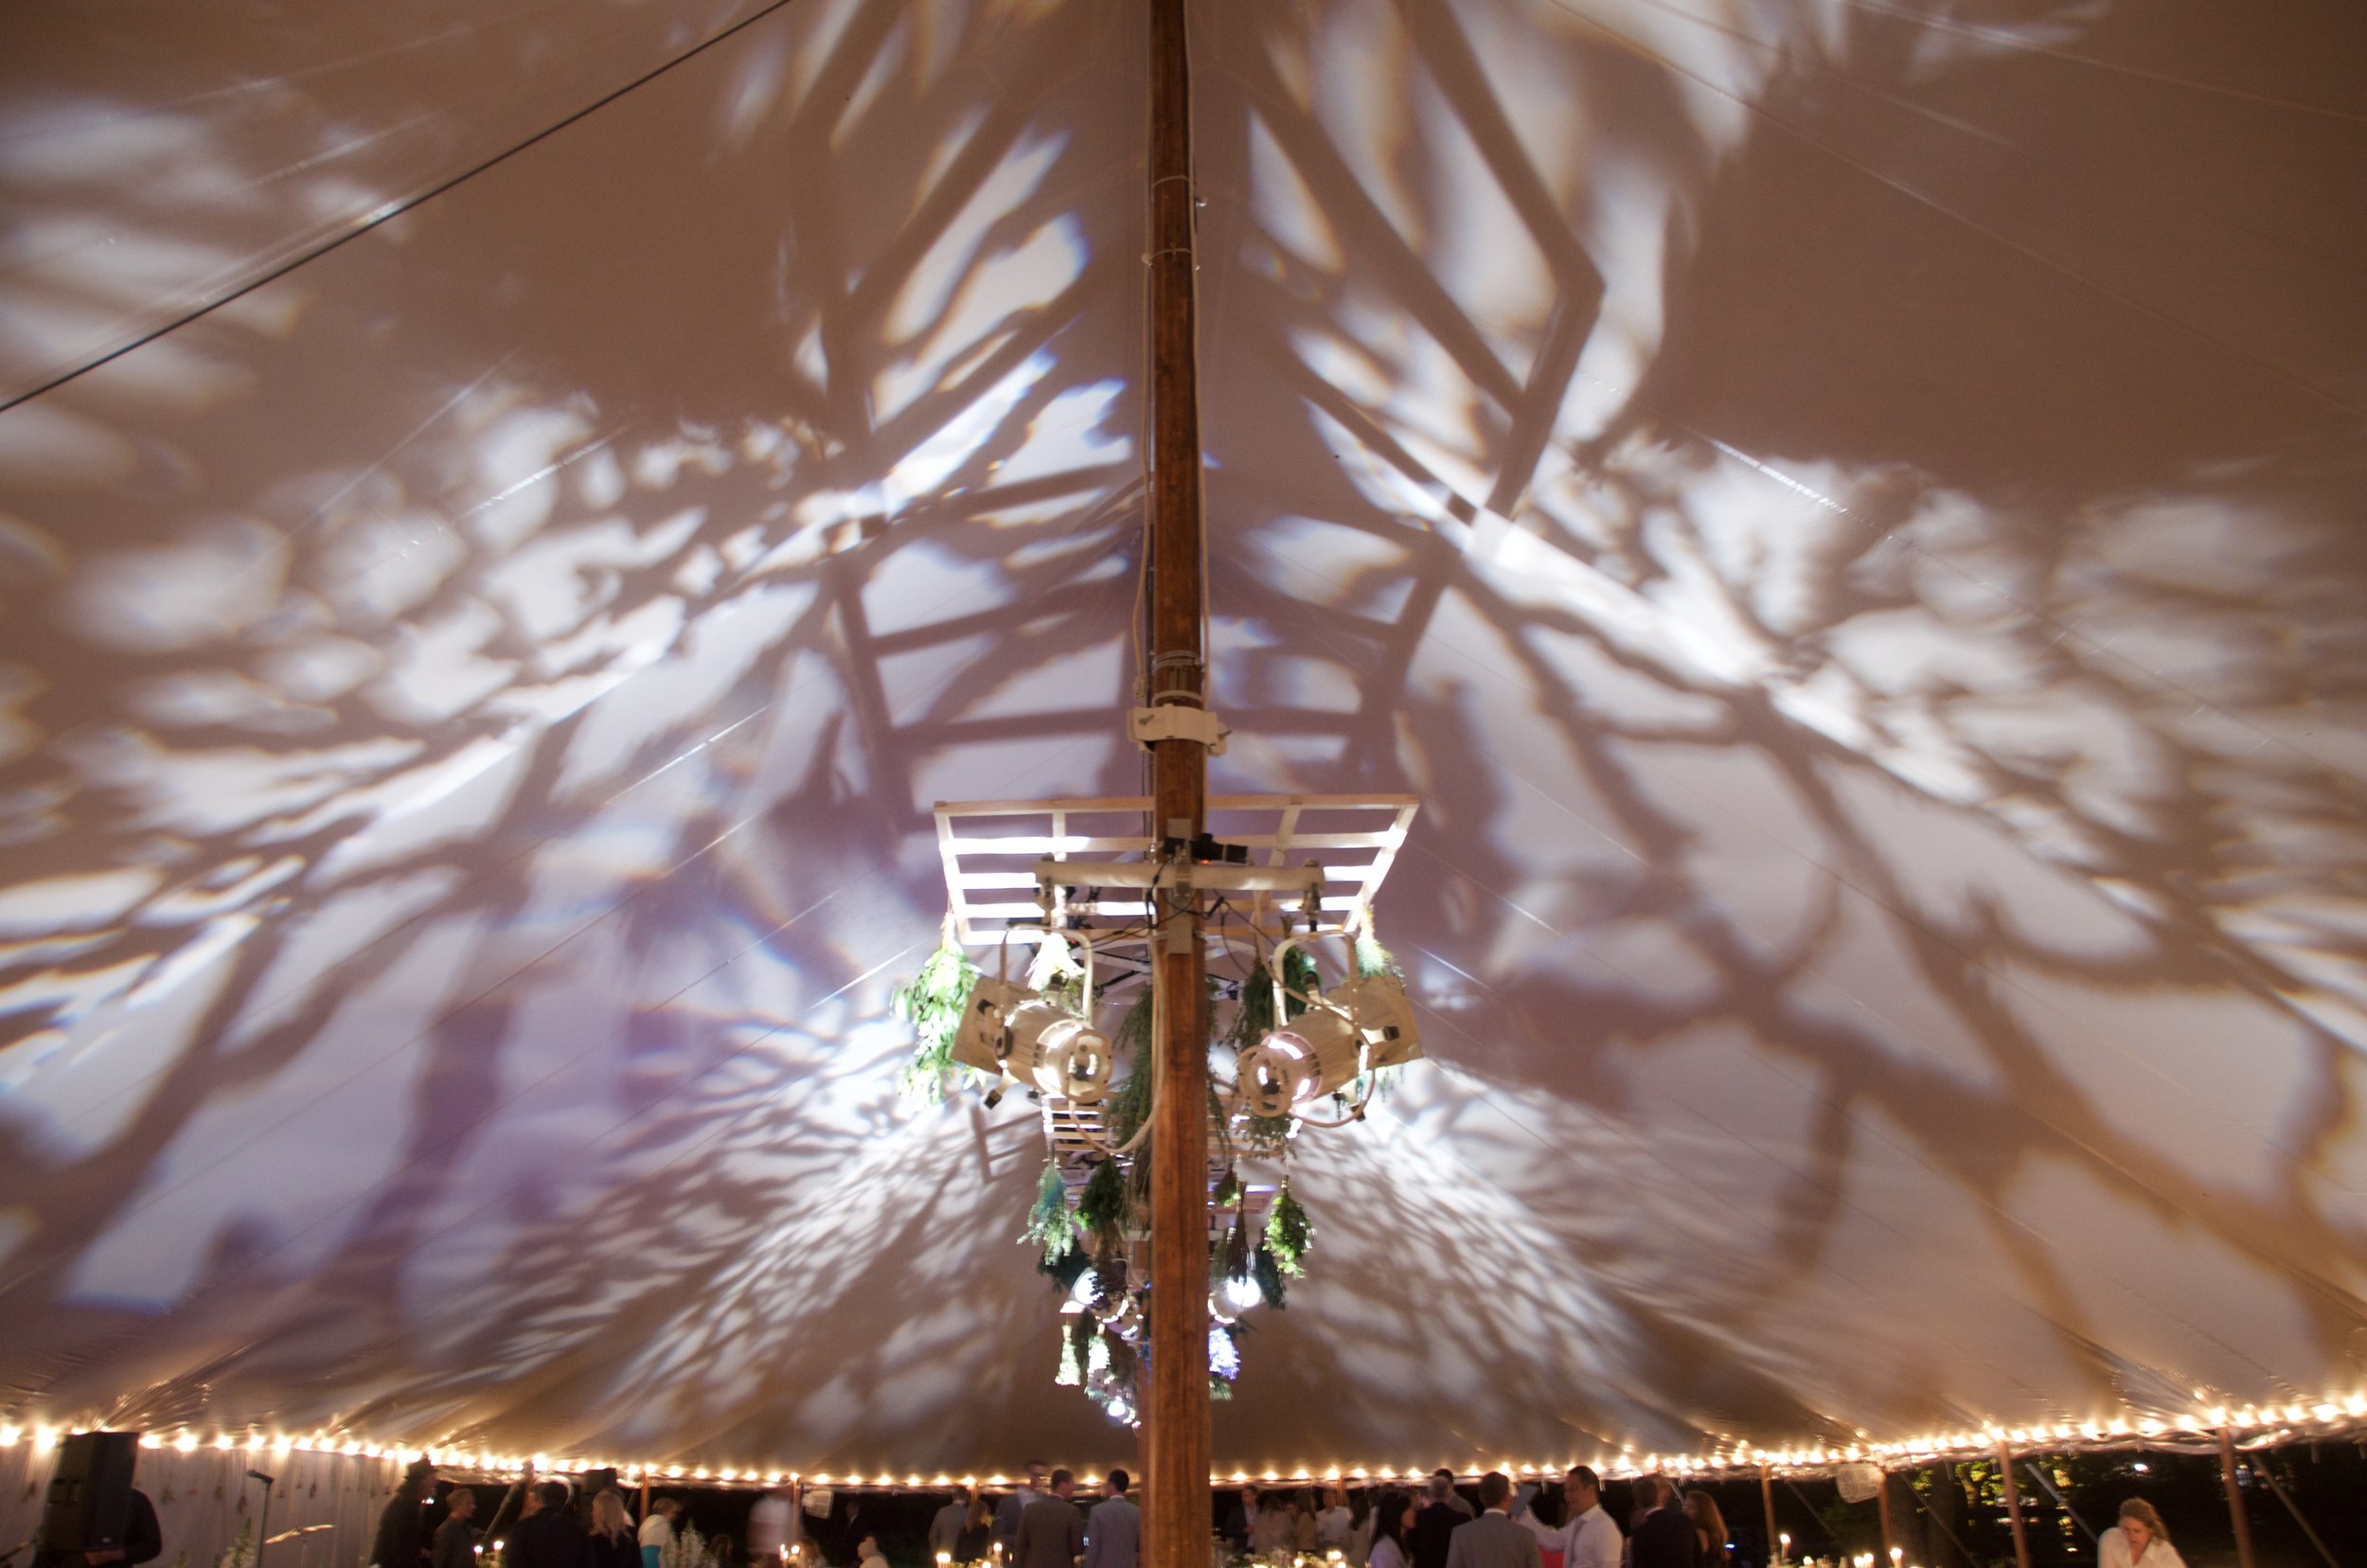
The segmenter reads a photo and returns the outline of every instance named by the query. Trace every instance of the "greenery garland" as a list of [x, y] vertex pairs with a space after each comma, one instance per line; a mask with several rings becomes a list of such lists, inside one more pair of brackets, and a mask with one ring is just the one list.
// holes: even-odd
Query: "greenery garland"
[[940, 944], [914, 977], [891, 992], [890, 1010], [912, 1025], [917, 1041], [913, 1057], [899, 1077], [899, 1087], [906, 1096], [933, 1103], [943, 1100], [959, 1072], [952, 1053], [970, 995], [982, 972], [955, 942], [950, 918], [942, 932]]
[[1080, 1252], [1084, 1230], [1076, 1212], [1071, 1209], [1057, 1163], [1048, 1159], [1039, 1182], [1038, 1193], [1021, 1240], [1041, 1246], [1042, 1267], [1056, 1266], [1074, 1252]]
[[1132, 1203], [1126, 1177], [1115, 1158], [1102, 1160], [1079, 1195], [1076, 1217], [1086, 1229], [1104, 1240], [1120, 1238], [1131, 1227]]
[[1309, 1216], [1293, 1195], [1286, 1178], [1269, 1213], [1265, 1229], [1264, 1250], [1272, 1256], [1277, 1270], [1294, 1278], [1304, 1275], [1304, 1258], [1311, 1249], [1313, 1231]]
[[1283, 1274], [1270, 1250], [1260, 1247], [1254, 1256], [1252, 1276], [1258, 1286], [1267, 1305], [1277, 1310], [1284, 1308], [1287, 1289]]

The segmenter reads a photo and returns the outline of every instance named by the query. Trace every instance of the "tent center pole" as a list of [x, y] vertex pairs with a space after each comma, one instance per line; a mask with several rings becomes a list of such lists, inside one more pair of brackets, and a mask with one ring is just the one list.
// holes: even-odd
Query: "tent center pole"
[[1771, 1563], [1782, 1560], [1770, 1467], [1763, 1460], [1758, 1467], [1766, 1530], [1765, 1548], [1767, 1560]]
[[[1207, 753], [1196, 739], [1173, 738], [1151, 743], [1152, 840], [1177, 874], [1153, 893], [1156, 1081], [1151, 1119], [1149, 1362], [1143, 1438], [1147, 1468], [1143, 1542], [1145, 1568], [1206, 1568], [1210, 1553], [1209, 1492], [1212, 1454], [1208, 1388], [1208, 1065], [1204, 969], [1198, 894], [1189, 886], [1190, 844], [1204, 829]], [[1151, 467], [1148, 545], [1149, 561], [1147, 701], [1152, 705], [1204, 703], [1204, 588], [1202, 580], [1201, 449], [1197, 396], [1195, 217], [1184, 0], [1150, 0], [1149, 125]]]
[[2254, 1568], [2254, 1556], [2248, 1517], [2238, 1483], [2236, 1455], [2230, 1430], [2222, 1426], [2217, 1432], [2223, 1486], [2233, 1526], [2239, 1568]]
[[2024, 1521], [2015, 1476], [2013, 1455], [2002, 1441], [1996, 1451], [2003, 1486], [2018, 1568], [2031, 1568], [2031, 1559]]
[[1879, 1472], [1877, 1495], [1883, 1552], [1882, 1568], [1895, 1568], [1900, 1559], [1895, 1538], [1890, 1489], [1892, 1477], [1886, 1469]]

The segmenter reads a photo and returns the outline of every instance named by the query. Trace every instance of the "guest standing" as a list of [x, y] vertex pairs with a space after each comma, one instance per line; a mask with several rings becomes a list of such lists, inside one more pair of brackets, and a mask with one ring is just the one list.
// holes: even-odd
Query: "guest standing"
[[586, 1539], [585, 1560], [589, 1568], [639, 1568], [641, 1555], [638, 1536], [627, 1515], [622, 1495], [614, 1488], [604, 1488], [594, 1497], [592, 1527]]
[[1417, 1513], [1410, 1495], [1393, 1489], [1383, 1491], [1374, 1506], [1372, 1533], [1364, 1568], [1412, 1568], [1411, 1536]]
[[1316, 1515], [1316, 1546], [1323, 1549], [1346, 1549], [1354, 1523], [1344, 1488], [1329, 1485], [1324, 1491], [1324, 1506]]
[[651, 1503], [648, 1518], [641, 1523], [638, 1533], [642, 1568], [660, 1568], [666, 1549], [671, 1545], [674, 1535], [674, 1521], [683, 1508], [679, 1499], [662, 1495]]
[[784, 1553], [791, 1543], [794, 1511], [792, 1501], [786, 1491], [774, 1488], [763, 1494], [752, 1508], [747, 1530], [747, 1540], [752, 1561], [765, 1563], [770, 1568], [777, 1568]]
[[1282, 1494], [1277, 1491], [1268, 1491], [1259, 1499], [1256, 1515], [1251, 1529], [1249, 1548], [1252, 1554], [1260, 1556], [1293, 1549], [1295, 1520]]
[[1481, 1514], [1451, 1531], [1447, 1568], [1540, 1568], [1541, 1555], [1535, 1535], [1510, 1518], [1511, 1484], [1503, 1472], [1489, 1471], [1481, 1478], [1480, 1489]]
[[1684, 1496], [1683, 1509], [1695, 1528], [1699, 1549], [1698, 1561], [1701, 1568], [1720, 1568], [1727, 1557], [1728, 1528], [1715, 1501], [1705, 1489], [1697, 1488]]
[[953, 1549], [953, 1559], [960, 1564], [983, 1561], [988, 1557], [992, 1540], [992, 1511], [983, 1491], [973, 1493]]
[[1674, 1502], [1674, 1488], [1664, 1477], [1645, 1476], [1634, 1483], [1638, 1508], [1632, 1531], [1630, 1568], [1698, 1568], [1700, 1550], [1692, 1520]]
[[395, 1493], [380, 1515], [370, 1560], [380, 1568], [424, 1568], [426, 1550], [423, 1512], [436, 1470], [432, 1462], [422, 1459], [410, 1463]]
[[1565, 1474], [1564, 1502], [1569, 1517], [1560, 1536], [1564, 1568], [1619, 1568], [1624, 1541], [1616, 1523], [1600, 1503], [1600, 1478], [1590, 1467], [1575, 1466]]
[[2099, 1537], [2099, 1568], [2186, 1568], [2153, 1506], [2144, 1499], [2130, 1498], [2120, 1506], [2116, 1525]]
[[1428, 1501], [1416, 1510], [1410, 1540], [1413, 1568], [1446, 1568], [1452, 1532], [1471, 1519], [1468, 1508], [1454, 1492], [1451, 1473], [1442, 1470], [1433, 1475], [1428, 1486]]
[[431, 1568], [474, 1568], [474, 1549], [477, 1533], [471, 1522], [475, 1510], [474, 1491], [463, 1487], [455, 1487], [446, 1497], [446, 1518], [434, 1535], [431, 1550]]
[[1056, 1469], [1050, 1473], [1049, 1493], [1029, 1503], [1022, 1516], [1015, 1540], [1011, 1568], [1074, 1568], [1074, 1561], [1083, 1550], [1083, 1517], [1072, 1501], [1076, 1480], [1066, 1469]]
[[952, 1559], [964, 1523], [970, 1511], [971, 1494], [970, 1488], [957, 1488], [952, 1499], [934, 1514], [928, 1532], [927, 1546], [932, 1563], [940, 1556]]
[[1240, 1489], [1234, 1504], [1228, 1509], [1222, 1533], [1237, 1551], [1247, 1553], [1258, 1510], [1257, 1494], [1254, 1487], [1244, 1486]]
[[1117, 1468], [1108, 1472], [1105, 1483], [1105, 1496], [1085, 1517], [1085, 1548], [1083, 1568], [1136, 1568], [1139, 1548], [1140, 1512], [1128, 1495], [1131, 1480], [1127, 1471]]
[[993, 1540], [1003, 1545], [1006, 1561], [1015, 1551], [1019, 1526], [1025, 1510], [1041, 1497], [1045, 1484], [1045, 1465], [1041, 1460], [1030, 1460], [1025, 1467], [1026, 1482], [1001, 1501], [997, 1508], [993, 1529]]
[[569, 1488], [562, 1481], [547, 1480], [529, 1488], [520, 1523], [510, 1531], [505, 1559], [506, 1568], [586, 1568], [587, 1547], [585, 1532], [568, 1508]]

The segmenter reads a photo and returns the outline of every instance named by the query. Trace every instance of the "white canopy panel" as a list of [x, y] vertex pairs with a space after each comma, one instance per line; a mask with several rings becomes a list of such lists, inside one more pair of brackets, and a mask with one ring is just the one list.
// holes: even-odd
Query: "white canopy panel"
[[[1235, 732], [1219, 790], [1421, 795], [1379, 917], [1420, 1005], [1431, 1058], [1362, 1129], [1303, 1139], [1293, 1171], [1319, 1230], [1309, 1277], [1251, 1334], [1217, 1455], [1251, 1469], [1557, 1460], [2305, 1400], [2367, 1388], [2367, 615], [2362, 23], [2342, 4], [1305, 0], [1199, 9], [1195, 40], [1215, 699]], [[291, 1429], [715, 1464], [931, 1471], [1128, 1454], [1131, 1439], [1052, 1377], [1057, 1301], [1014, 1241], [1042, 1155], [1027, 1108], [899, 1101], [909, 1035], [884, 1000], [934, 944], [943, 906], [934, 802], [1139, 792], [1124, 733], [1141, 527], [1144, 31], [1131, 0], [252, 8], [206, 35], [64, 3], [10, 17], [0, 371], [0, 1415]]]

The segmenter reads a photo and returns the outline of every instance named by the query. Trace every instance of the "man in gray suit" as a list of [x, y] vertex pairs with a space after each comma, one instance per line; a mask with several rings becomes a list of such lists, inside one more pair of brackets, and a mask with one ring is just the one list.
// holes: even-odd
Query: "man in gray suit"
[[1541, 1557], [1536, 1534], [1513, 1521], [1508, 1512], [1513, 1487], [1503, 1472], [1489, 1471], [1480, 1482], [1480, 1499], [1483, 1510], [1478, 1518], [1455, 1528], [1450, 1536], [1447, 1568], [1541, 1568]]
[[1137, 1568], [1140, 1519], [1139, 1509], [1127, 1496], [1131, 1478], [1120, 1468], [1108, 1472], [1105, 1498], [1092, 1508], [1085, 1518], [1084, 1568]]
[[1010, 1568], [1072, 1568], [1084, 1546], [1083, 1516], [1071, 1500], [1075, 1491], [1074, 1475], [1066, 1469], [1055, 1469], [1050, 1476], [1050, 1493], [1027, 1504], [1019, 1522]]

